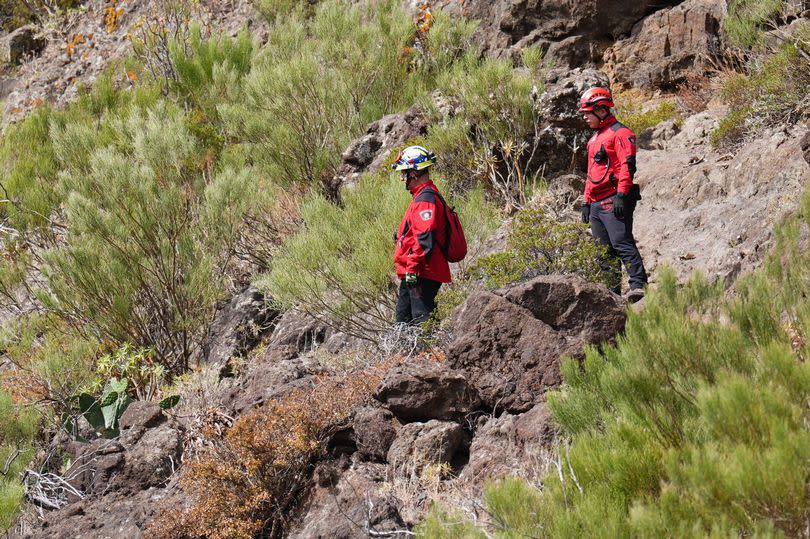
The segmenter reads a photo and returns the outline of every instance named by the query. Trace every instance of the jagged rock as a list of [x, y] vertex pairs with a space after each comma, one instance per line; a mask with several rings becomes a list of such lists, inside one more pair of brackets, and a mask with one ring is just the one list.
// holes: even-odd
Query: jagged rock
[[165, 418], [159, 405], [150, 401], [135, 401], [130, 404], [120, 418], [119, 423], [119, 427], [121, 431], [135, 427], [151, 428], [160, 424]]
[[547, 177], [579, 171], [584, 172], [587, 168], [586, 155], [581, 150], [590, 134], [582, 118], [582, 114], [577, 111], [579, 98], [586, 89], [593, 86], [608, 86], [607, 76], [595, 69], [580, 69], [568, 70], [556, 68], [549, 71], [543, 93], [539, 96], [536, 106], [536, 114], [542, 118], [543, 127], [538, 134], [536, 155], [543, 163], [535, 163], [536, 166], [543, 166]]
[[290, 357], [289, 350], [281, 349], [281, 356], [276, 355], [276, 350], [271, 348], [250, 365], [244, 374], [238, 378], [227, 379], [221, 389], [223, 394], [219, 400], [228, 404], [235, 414], [239, 414], [259, 406], [272, 399], [285, 395], [296, 389], [311, 385], [313, 376], [328, 373], [327, 369], [311, 358], [301, 357]]
[[389, 371], [375, 393], [375, 398], [381, 402], [399, 418], [405, 421], [426, 421], [431, 419], [452, 420], [459, 420], [479, 406], [480, 400], [475, 391], [468, 383], [463, 373], [449, 369], [447, 365], [435, 362], [422, 361], [414, 363], [404, 363], [395, 367]]
[[624, 328], [626, 320], [626, 314], [623, 301], [614, 294], [610, 293], [604, 286], [595, 284], [577, 276], [550, 275], [537, 277], [527, 282], [518, 284], [501, 292], [504, 298], [513, 303], [529, 310], [535, 318], [547, 324], [556, 331], [561, 332], [570, 337], [575, 337], [585, 344], [600, 343], [613, 340]]
[[579, 68], [571, 70], [556, 68], [548, 71], [544, 92], [540, 95], [537, 106], [537, 113], [546, 118], [548, 122], [556, 127], [564, 127], [587, 131], [587, 127], [578, 109], [579, 99], [586, 90], [594, 86], [609, 87], [609, 80], [607, 75], [600, 71], [588, 68], [584, 69]]
[[384, 461], [391, 446], [396, 436], [397, 422], [392, 413], [385, 409], [374, 407], [365, 407], [356, 411], [352, 423], [354, 438], [358, 452], [361, 457], [368, 460]]
[[269, 342], [269, 348], [291, 347], [300, 353], [311, 351], [326, 341], [335, 332], [324, 324], [320, 323], [303, 313], [295, 310], [291, 310], [285, 313], [278, 322]]
[[333, 180], [334, 187], [338, 189], [341, 185], [354, 184], [363, 172], [372, 172], [378, 170], [387, 160], [392, 149], [397, 147], [418, 136], [426, 134], [428, 121], [423, 112], [418, 106], [413, 106], [407, 112], [388, 115], [370, 124], [367, 129], [366, 134], [352, 142], [342, 155], [342, 163]]
[[382, 533], [405, 529], [405, 525], [399, 513], [398, 502], [392, 495], [381, 492], [380, 488], [384, 482], [385, 465], [370, 463], [355, 463], [347, 470], [341, 474], [333, 473], [324, 484], [316, 483], [310, 495], [305, 509], [297, 527], [289, 535], [290, 539], [364, 539], [372, 536], [372, 532]]
[[259, 342], [260, 338], [270, 327], [273, 322], [278, 318], [279, 312], [270, 307], [270, 301], [257, 289], [253, 287], [248, 287], [234, 297], [218, 311], [203, 341], [201, 362], [224, 367], [232, 357], [242, 356]]
[[581, 356], [585, 345], [612, 339], [623, 327], [625, 320], [621, 301], [604, 287], [590, 284], [577, 277], [556, 277], [542, 276], [510, 289], [499, 291], [500, 295], [488, 292], [473, 292], [453, 316], [454, 338], [448, 349], [448, 364], [453, 368], [464, 372], [478, 392], [485, 406], [496, 413], [506, 411], [513, 413], [524, 412], [542, 400], [545, 392], [561, 383], [559, 359], [564, 355]]
[[804, 158], [807, 163], [810, 164], [810, 121], [806, 122], [806, 126], [808, 129], [800, 141], [800, 147]]
[[11, 64], [18, 64], [23, 59], [28, 56], [40, 54], [48, 42], [44, 38], [37, 37], [37, 28], [31, 24], [17, 29], [0, 39], [0, 65], [8, 63]]
[[520, 412], [527, 410], [540, 399], [546, 390], [560, 384], [559, 357], [571, 351], [569, 344], [564, 337], [543, 322], [534, 318], [531, 312], [489, 292], [473, 292], [455, 314], [453, 324], [455, 337], [448, 350], [448, 364], [454, 368], [465, 372], [480, 396], [485, 406], [491, 410]]
[[459, 481], [465, 484], [474, 484], [480, 486], [487, 480], [508, 475], [517, 475], [542, 474], [543, 459], [548, 455], [556, 434], [555, 428], [545, 403], [540, 403], [525, 413], [516, 415], [506, 413], [498, 417], [491, 417], [476, 429], [469, 451], [469, 460], [459, 476]]
[[576, 67], [597, 61], [606, 47], [618, 36], [628, 33], [639, 20], [661, 8], [677, 4], [681, 0], [645, 0], [634, 2], [627, 0], [586, 0], [574, 2], [567, 0], [471, 0], [463, 3], [452, 0], [442, 0], [435, 3], [454, 16], [462, 15], [481, 22], [476, 31], [474, 37], [488, 55], [498, 57], [510, 57], [526, 45], [538, 45], [548, 50], [547, 56], [559, 65]]
[[16, 530], [10, 530], [10, 539], [93, 539], [136, 538], [143, 537], [145, 528], [155, 516], [169, 504], [180, 503], [182, 496], [178, 491], [170, 492], [168, 488], [153, 488], [130, 495], [122, 496], [116, 493], [111, 493], [100, 498], [87, 499], [70, 504], [60, 510], [46, 514], [46, 520], [36, 529], [20, 533]]
[[[134, 428], [117, 440], [98, 439], [86, 444], [73, 443], [69, 447], [69, 453], [72, 457], [72, 465], [65, 474], [71, 485], [88, 500], [113, 492], [118, 496], [132, 495], [150, 488], [163, 487], [179, 465], [182, 452], [183, 435], [178, 425], [174, 423], [165, 423], [156, 428], [146, 429], [142, 426]], [[79, 501], [74, 495], [67, 501], [74, 502]]]
[[409, 480], [417, 480], [428, 466], [451, 463], [464, 438], [463, 428], [458, 423], [436, 420], [432, 420], [425, 423], [410, 423], [404, 426], [398, 431], [397, 436], [388, 452], [387, 460], [389, 465], [388, 472], [388, 478], [403, 478]]
[[721, 24], [726, 14], [726, 3], [713, 0], [688, 0], [679, 5], [659, 11], [646, 18], [634, 27], [630, 38], [617, 42], [604, 53], [604, 65], [614, 82], [627, 87], [673, 89], [686, 78], [687, 73], [696, 71], [702, 74], [713, 67], [722, 54]]

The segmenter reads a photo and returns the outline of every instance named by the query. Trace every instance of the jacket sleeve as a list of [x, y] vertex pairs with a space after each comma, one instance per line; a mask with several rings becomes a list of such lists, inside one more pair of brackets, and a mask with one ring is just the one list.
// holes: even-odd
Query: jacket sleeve
[[419, 275], [429, 260], [434, 250], [438, 247], [436, 243], [436, 230], [439, 208], [435, 202], [415, 200], [413, 210], [410, 214], [410, 232], [415, 240], [412, 244], [411, 251], [407, 258], [406, 273], [411, 273]]
[[617, 170], [617, 191], [626, 195], [630, 192], [636, 170], [636, 137], [630, 129], [624, 128], [619, 130], [616, 134], [614, 142], [614, 149], [618, 159]]

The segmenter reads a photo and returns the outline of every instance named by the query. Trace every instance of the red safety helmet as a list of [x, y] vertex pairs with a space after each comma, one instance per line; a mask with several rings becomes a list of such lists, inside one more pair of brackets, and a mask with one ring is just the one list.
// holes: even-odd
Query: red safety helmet
[[581, 112], [592, 112], [595, 106], [614, 107], [614, 105], [610, 91], [600, 87], [596, 87], [588, 89], [584, 92], [579, 101], [579, 106], [578, 110]]

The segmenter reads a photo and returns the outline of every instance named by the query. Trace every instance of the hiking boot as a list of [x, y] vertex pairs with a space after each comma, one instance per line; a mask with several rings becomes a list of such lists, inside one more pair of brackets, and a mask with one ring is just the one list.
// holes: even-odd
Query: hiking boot
[[641, 288], [636, 288], [628, 291], [625, 297], [628, 303], [632, 304], [637, 302], [644, 297], [644, 290]]

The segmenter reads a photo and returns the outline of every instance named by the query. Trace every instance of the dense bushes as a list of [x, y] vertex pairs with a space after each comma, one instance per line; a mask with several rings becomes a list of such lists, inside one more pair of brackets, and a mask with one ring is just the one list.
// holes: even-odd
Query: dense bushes
[[320, 379], [312, 388], [296, 390], [240, 417], [222, 438], [208, 432], [208, 444], [196, 458], [187, 463], [181, 480], [185, 490], [193, 497], [193, 506], [187, 511], [167, 510], [150, 526], [146, 536], [156, 539], [172, 539], [205, 537], [209, 539], [251, 539], [258, 536], [272, 538], [281, 537], [286, 530], [290, 509], [296, 505], [301, 489], [305, 487], [314, 458], [324, 454], [330, 437], [345, 426], [353, 409], [368, 400], [389, 364], [383, 364], [360, 372]]
[[[542, 55], [539, 49], [530, 48], [523, 51], [523, 68], [515, 69], [509, 60], [481, 59], [475, 51], [469, 51], [457, 62], [440, 73], [436, 85], [442, 97], [458, 109], [454, 116], [442, 119], [443, 123], [432, 127], [424, 144], [441, 156], [445, 174], [452, 191], [463, 192], [476, 185], [484, 185], [505, 206], [507, 213], [522, 206], [530, 189], [534, 187], [542, 172], [539, 162], [535, 160], [538, 141], [538, 116], [534, 110], [534, 98], [543, 91], [541, 64]], [[433, 98], [424, 100], [424, 107], [439, 118], [438, 103]]]
[[762, 1], [738, 0], [729, 4], [729, 14], [723, 24], [732, 45], [739, 47], [738, 54], [742, 61], [742, 72], [732, 74], [723, 86], [722, 95], [730, 110], [710, 139], [714, 146], [733, 144], [764, 127], [778, 123], [792, 123], [807, 113], [805, 103], [810, 85], [810, 23], [800, 20], [798, 24], [780, 28], [791, 15], [795, 16], [801, 9], [800, 3], [789, 0], [770, 0]]
[[219, 107], [231, 135], [248, 145], [254, 162], [262, 172], [281, 181], [318, 186], [323, 194], [332, 197], [336, 194], [331, 182], [342, 152], [351, 140], [363, 132], [368, 124], [386, 114], [405, 109], [432, 86], [432, 65], [449, 65], [472, 31], [472, 25], [461, 21], [450, 22], [445, 15], [436, 16], [437, 23], [430, 29], [429, 52], [432, 62], [413, 62], [415, 25], [396, 1], [376, 2], [374, 8], [332, 0], [318, 4], [312, 17], [294, 9], [284, 16], [276, 16], [274, 30], [245, 81], [241, 99]]
[[[548, 398], [553, 413], [571, 447], [560, 453], [560, 473], [545, 479], [542, 496], [526, 488], [503, 506], [490, 505], [497, 537], [524, 535], [547, 537], [607, 536], [612, 537], [799, 536], [807, 530], [808, 504], [810, 393], [810, 368], [805, 360], [810, 319], [808, 256], [804, 243], [810, 215], [810, 196], [805, 196], [800, 218], [791, 219], [778, 229], [778, 244], [762, 270], [737, 282], [735, 298], [727, 300], [720, 285], [711, 285], [698, 275], [681, 289], [670, 272], [659, 274], [659, 286], [648, 295], [644, 312], [630, 314], [625, 334], [615, 346], [589, 350], [582, 364], [569, 359], [562, 368], [566, 385]], [[438, 538], [447, 518], [435, 513], [421, 535]], [[513, 525], [507, 517], [517, 510], [535, 515]], [[490, 496], [514, 487], [507, 483], [489, 486]]]

